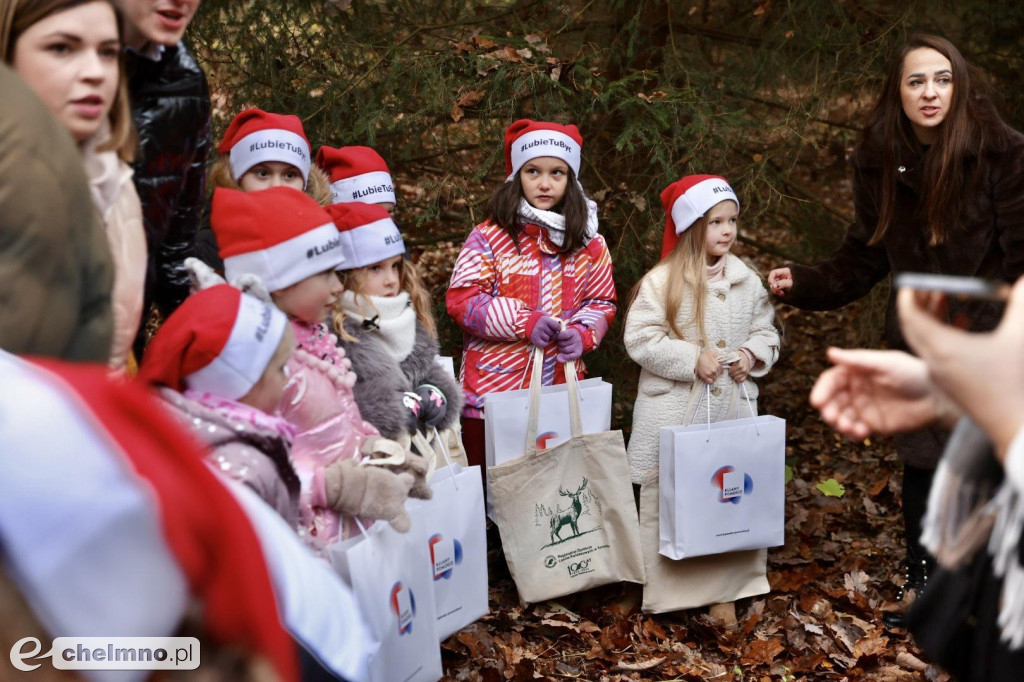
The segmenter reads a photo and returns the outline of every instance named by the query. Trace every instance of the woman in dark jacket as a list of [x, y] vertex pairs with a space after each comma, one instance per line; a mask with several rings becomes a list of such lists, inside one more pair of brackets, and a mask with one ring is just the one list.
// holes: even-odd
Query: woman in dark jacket
[[[861, 142], [853, 154], [855, 220], [838, 249], [826, 260], [812, 267], [790, 264], [769, 273], [769, 287], [783, 302], [807, 310], [832, 310], [861, 298], [890, 273], [917, 271], [1012, 281], [1024, 273], [1024, 137], [1003, 122], [992, 103], [980, 75], [948, 40], [930, 35], [916, 35], [905, 44], [888, 69], [882, 93], [871, 114]], [[908, 560], [907, 583], [899, 598], [925, 586], [931, 561], [919, 543], [920, 523], [935, 467], [949, 434], [941, 428], [926, 428], [897, 437], [897, 450], [904, 464], [903, 505]], [[965, 319], [973, 330], [991, 329], [999, 321], [999, 309], [992, 304], [964, 300], [951, 305], [951, 319]], [[894, 298], [890, 296], [884, 335], [891, 348], [906, 349], [895, 315]], [[886, 621], [894, 626], [901, 621], [896, 613]]]
[[[209, 90], [204, 72], [181, 40], [199, 5], [199, 0], [179, 0], [170, 10], [148, 0], [114, 0], [125, 16], [126, 66], [132, 113], [139, 137], [139, 148], [134, 165], [134, 181], [141, 202], [149, 255], [144, 311], [153, 303], [165, 318], [188, 296], [189, 281], [183, 261], [194, 254], [194, 244], [206, 199], [205, 190], [206, 164], [210, 149], [211, 108]], [[136, 343], [136, 356], [141, 357], [142, 345], [141, 341]]]

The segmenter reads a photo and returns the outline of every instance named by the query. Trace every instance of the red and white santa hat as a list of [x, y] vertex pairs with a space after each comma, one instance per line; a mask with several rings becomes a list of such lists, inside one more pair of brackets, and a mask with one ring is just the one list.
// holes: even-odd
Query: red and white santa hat
[[105, 367], [46, 359], [24, 361], [0, 352], [0, 384], [7, 390], [0, 397], [0, 469], [4, 470], [0, 499], [0, 532], [13, 581], [51, 636], [172, 635], [194, 596], [209, 638], [270, 661], [283, 682], [301, 679], [296, 644], [285, 627], [286, 605], [279, 607], [269, 553], [242, 508], [204, 460], [203, 451], [146, 388], [135, 382], [111, 382]]
[[583, 141], [577, 126], [535, 121], [528, 119], [520, 119], [509, 126], [505, 134], [505, 161], [507, 177], [506, 182], [511, 181], [523, 166], [532, 159], [540, 157], [554, 157], [566, 161], [578, 179], [581, 165], [581, 152]]
[[666, 221], [661, 258], [665, 258], [675, 247], [678, 241], [678, 237], [713, 207], [724, 200], [731, 200], [740, 206], [737, 196], [724, 177], [712, 175], [689, 175], [671, 184], [661, 194], [661, 201], [666, 214]]
[[372, 148], [364, 146], [348, 146], [340, 148], [321, 146], [317, 152], [316, 164], [329, 175], [333, 203], [352, 202], [381, 203], [396, 203], [396, 196], [390, 171], [384, 159]]
[[139, 374], [144, 380], [178, 390], [191, 389], [234, 400], [245, 396], [261, 378], [276, 350], [288, 325], [286, 316], [273, 305], [256, 299], [227, 284], [220, 284], [200, 291], [187, 298], [166, 320], [147, 347]]
[[305, 135], [301, 120], [296, 116], [271, 113], [251, 107], [241, 112], [232, 120], [218, 149], [219, 155], [230, 154], [230, 163], [233, 177], [237, 181], [252, 167], [265, 162], [280, 162], [295, 166], [302, 174], [305, 183], [308, 179], [311, 162], [311, 146]]
[[278, 291], [324, 271], [337, 268], [346, 258], [339, 239], [338, 230], [331, 217], [316, 201], [301, 191], [287, 187], [276, 187], [252, 193], [218, 187], [213, 194], [210, 223], [216, 237], [228, 281], [234, 281], [242, 274], [253, 274], [259, 277], [270, 292]]
[[330, 205], [326, 208], [340, 233], [345, 259], [342, 269], [353, 269], [375, 264], [387, 259], [405, 253], [405, 246], [400, 232], [387, 210], [378, 205], [358, 202], [349, 202]]

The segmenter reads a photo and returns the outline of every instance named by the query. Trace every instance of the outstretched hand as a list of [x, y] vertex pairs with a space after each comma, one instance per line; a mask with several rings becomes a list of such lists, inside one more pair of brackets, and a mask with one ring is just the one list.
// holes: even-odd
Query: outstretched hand
[[1000, 457], [1004, 456], [1010, 442], [1024, 423], [1024, 277], [1014, 285], [1002, 322], [994, 331], [989, 333], [968, 333], [941, 322], [937, 313], [943, 300], [940, 294], [903, 289], [898, 294], [897, 302], [902, 329], [908, 343], [927, 365], [931, 379], [975, 421], [992, 439]]
[[873, 434], [891, 435], [923, 427], [937, 420], [948, 422], [955, 418], [956, 409], [930, 379], [925, 362], [904, 352], [857, 349], [853, 350], [830, 348], [827, 356], [836, 365], [823, 372], [814, 385], [810, 397], [811, 404], [820, 411], [823, 419], [841, 433], [859, 440]]

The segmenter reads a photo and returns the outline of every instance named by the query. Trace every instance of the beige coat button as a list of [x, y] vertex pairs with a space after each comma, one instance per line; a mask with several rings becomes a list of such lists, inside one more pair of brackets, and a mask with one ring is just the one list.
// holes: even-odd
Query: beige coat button
[[713, 389], [712, 388], [711, 392], [713, 396], [719, 396], [721, 392], [720, 388], [717, 387]]
[[723, 349], [727, 346], [725, 340], [719, 340], [717, 343], [717, 347], [721, 349]]
[[719, 292], [718, 291], [717, 296], [720, 301], [725, 301], [726, 299], [726, 294], [723, 292]]

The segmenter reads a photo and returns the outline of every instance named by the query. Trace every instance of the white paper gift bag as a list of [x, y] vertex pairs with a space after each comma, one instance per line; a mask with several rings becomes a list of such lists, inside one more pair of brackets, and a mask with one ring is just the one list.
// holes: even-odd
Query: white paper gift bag
[[770, 414], [716, 422], [661, 428], [660, 433], [659, 476], [659, 552], [668, 558], [679, 559], [743, 550], [767, 548], [784, 544], [785, 482], [785, 421]]
[[484, 504], [481, 474], [478, 466], [464, 468], [455, 464], [436, 470], [430, 481], [433, 496], [431, 500], [410, 500], [408, 506], [409, 514], [416, 517], [423, 531], [421, 539], [430, 556], [429, 577], [432, 584], [439, 641], [443, 640], [488, 613], [488, 571]]
[[[485, 464], [489, 467], [523, 456], [523, 444], [526, 440], [530, 402], [530, 388], [487, 394], [484, 399], [485, 431]], [[538, 449], [551, 448], [570, 439], [570, 414], [567, 384], [541, 387], [539, 420], [536, 441]], [[578, 382], [580, 394], [583, 433], [597, 433], [610, 431], [612, 399], [612, 385], [599, 378], [591, 378]], [[535, 349], [532, 363], [543, 363], [543, 349]]]
[[335, 569], [350, 586], [375, 637], [382, 644], [370, 664], [372, 682], [435, 682], [443, 676], [437, 632], [430, 561], [426, 544], [421, 541], [425, 531], [419, 519], [412, 514], [412, 527], [408, 533], [397, 533], [385, 522], [377, 522], [362, 534], [330, 546], [328, 550], [330, 560]]

